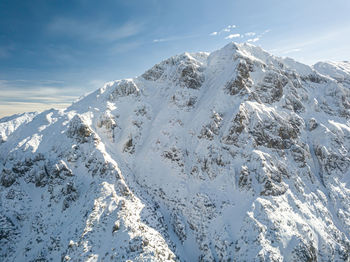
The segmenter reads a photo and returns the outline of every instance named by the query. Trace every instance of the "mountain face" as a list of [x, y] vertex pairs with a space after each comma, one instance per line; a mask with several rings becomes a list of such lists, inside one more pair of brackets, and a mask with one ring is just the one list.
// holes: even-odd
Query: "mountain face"
[[277, 58], [252, 45], [232, 43], [213, 53], [184, 54], [172, 57], [156, 65], [137, 78], [111, 82], [63, 110], [50, 110], [40, 113], [29, 113], [0, 119], [0, 256], [2, 261], [283, 261], [350, 261], [350, 62], [319, 63], [312, 67], [287, 59]]

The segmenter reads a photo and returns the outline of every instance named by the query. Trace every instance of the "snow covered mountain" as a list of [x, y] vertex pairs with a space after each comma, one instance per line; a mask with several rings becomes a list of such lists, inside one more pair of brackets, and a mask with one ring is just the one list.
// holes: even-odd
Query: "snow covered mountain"
[[169, 58], [147, 71], [140, 77], [111, 82], [63, 110], [50, 110], [40, 113], [28, 113], [0, 119], [0, 256], [2, 261], [283, 261], [350, 261], [350, 63], [319, 63], [312, 67], [287, 59], [277, 58], [253, 45], [232, 43], [213, 53], [187, 53]]

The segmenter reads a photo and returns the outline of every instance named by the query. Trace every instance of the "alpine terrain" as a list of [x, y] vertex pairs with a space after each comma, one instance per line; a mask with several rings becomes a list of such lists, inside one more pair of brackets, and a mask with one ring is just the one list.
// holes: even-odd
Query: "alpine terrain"
[[350, 62], [321, 62], [311, 67], [288, 58], [276, 57], [253, 45], [231, 43], [221, 49], [211, 53], [186, 53], [172, 57], [154, 66], [139, 77], [109, 82], [101, 88], [77, 101], [65, 110], [50, 110], [40, 113], [26, 113], [0, 119], [0, 261], [267, 261], [350, 261]]

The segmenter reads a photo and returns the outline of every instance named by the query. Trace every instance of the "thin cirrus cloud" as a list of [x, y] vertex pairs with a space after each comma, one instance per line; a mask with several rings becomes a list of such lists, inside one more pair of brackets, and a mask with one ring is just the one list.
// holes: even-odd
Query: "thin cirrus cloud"
[[227, 33], [232, 32], [230, 31], [234, 29], [238, 26], [234, 25], [229, 25], [227, 26], [221, 30], [219, 31], [215, 31], [209, 34], [209, 35], [214, 36], [219, 35], [223, 33]]
[[131, 41], [133, 42], [128, 41], [125, 43], [118, 43], [114, 45], [108, 49], [109, 53], [113, 55], [120, 54], [139, 48], [143, 43], [144, 42], [136, 41]]
[[0, 89], [1, 87], [0, 99], [2, 102], [7, 103], [18, 101], [24, 102], [25, 101], [33, 103], [67, 103], [67, 101], [72, 101], [77, 97], [71, 94], [77, 93], [75, 89], [61, 89], [64, 84], [64, 81], [48, 80], [33, 81], [31, 80], [0, 80]]
[[26, 102], [8, 102], [0, 104], [0, 118], [7, 116], [16, 114], [24, 112], [31, 112], [38, 111], [38, 112], [49, 109], [54, 108], [59, 109], [63, 109], [69, 106], [70, 105], [69, 103], [49, 104], [38, 103]]
[[72, 89], [67, 90], [62, 88], [65, 82], [54, 80], [26, 80], [21, 79], [17, 80], [0, 80], [0, 102], [1, 100], [0, 109], [0, 118], [4, 116], [22, 112], [35, 111], [40, 111], [54, 107], [55, 108], [64, 108], [68, 106], [70, 101], [71, 103], [78, 98], [75, 94], [77, 93], [76, 90]]
[[271, 31], [272, 30], [268, 29], [264, 31], [258, 35], [254, 32], [249, 32], [244, 35], [247, 36], [251, 36], [249, 37], [255, 36], [256, 36], [256, 37], [248, 39], [247, 42], [252, 43], [258, 42], [263, 36]]
[[248, 32], [244, 34], [244, 35], [248, 37], [252, 37], [256, 35], [256, 33], [254, 32]]
[[255, 37], [257, 38], [252, 38], [247, 40], [247, 42], [252, 43], [254, 43], [260, 40], [260, 37]]
[[[242, 34], [240, 33], [233, 33], [232, 31], [238, 27], [235, 25], [228, 25], [221, 30], [219, 31], [215, 31], [209, 34], [211, 36], [216, 36], [223, 35], [226, 40], [230, 39], [241, 38], [249, 38], [245, 41], [252, 43], [254, 43], [260, 40], [264, 35], [270, 31], [271, 30], [266, 30], [258, 35], [256, 32], [247, 32]], [[200, 37], [197, 35], [193, 36], [177, 36], [165, 38], [161, 38], [155, 39], [154, 38], [153, 43], [167, 42], [186, 39], [191, 38]]]
[[176, 36], [165, 38], [154, 39], [153, 42], [154, 43], [167, 42], [180, 40], [187, 39], [196, 38], [201, 36], [199, 35], [189, 35], [185, 36]]
[[142, 23], [138, 23], [131, 21], [125, 23], [121, 25], [110, 25], [101, 21], [99, 22], [88, 22], [74, 19], [66, 18], [55, 18], [48, 26], [48, 32], [50, 33], [72, 37], [78, 37], [85, 40], [111, 42], [134, 36], [141, 32], [143, 27]]
[[231, 34], [225, 37], [225, 39], [228, 39], [239, 38], [241, 35], [237, 33], [238, 34]]
[[303, 49], [299, 48], [292, 48], [294, 49], [285, 50], [281, 52], [282, 55], [286, 55], [292, 53], [299, 52]]
[[[247, 32], [242, 34], [238, 33], [234, 33], [232, 34], [226, 35], [225, 39], [245, 38], [249, 38], [245, 41], [252, 43], [254, 43], [260, 40], [262, 36], [268, 32], [269, 32], [269, 30], [265, 30], [265, 31], [258, 35], [257, 34], [256, 32]], [[218, 35], [231, 33], [232, 30], [237, 28], [237, 26], [235, 25], [229, 25], [219, 31], [215, 31], [209, 34], [211, 36], [218, 36]]]
[[[79, 97], [77, 94], [81, 94], [83, 90], [79, 87], [66, 87], [66, 83], [64, 81], [54, 80], [28, 80], [24, 79], [12, 80], [0, 80], [0, 118], [6, 116], [22, 112], [42, 111], [47, 109], [54, 108], [62, 109], [68, 107], [72, 102], [76, 101]], [[104, 81], [98, 79], [87, 81], [86, 85], [91, 87], [93, 90], [102, 85]]]
[[270, 32], [270, 29], [266, 30], [259, 34], [255, 32], [237, 33], [231, 33], [233, 29], [235, 29], [238, 27], [235, 25], [230, 25], [228, 26], [227, 26], [223, 29], [219, 31], [215, 31], [209, 34], [211, 36], [217, 36], [222, 34], [226, 34], [225, 39], [234, 39], [239, 38], [246, 39], [245, 41], [249, 43], [254, 43], [260, 41], [263, 36], [267, 33]]

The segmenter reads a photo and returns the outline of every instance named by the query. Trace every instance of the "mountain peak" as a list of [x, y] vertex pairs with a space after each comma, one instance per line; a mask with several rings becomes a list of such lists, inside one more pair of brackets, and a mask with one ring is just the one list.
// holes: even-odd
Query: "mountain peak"
[[25, 114], [0, 120], [0, 238], [0, 255], [4, 261], [82, 260], [91, 261], [145, 261], [261, 261], [348, 261], [350, 252], [350, 150], [350, 84], [347, 80], [349, 63], [321, 63], [311, 67], [288, 58], [276, 57], [258, 47], [248, 44], [231, 43], [212, 53], [184, 53], [164, 60], [136, 78], [112, 81], [63, 110], [51, 110], [36, 114]]

